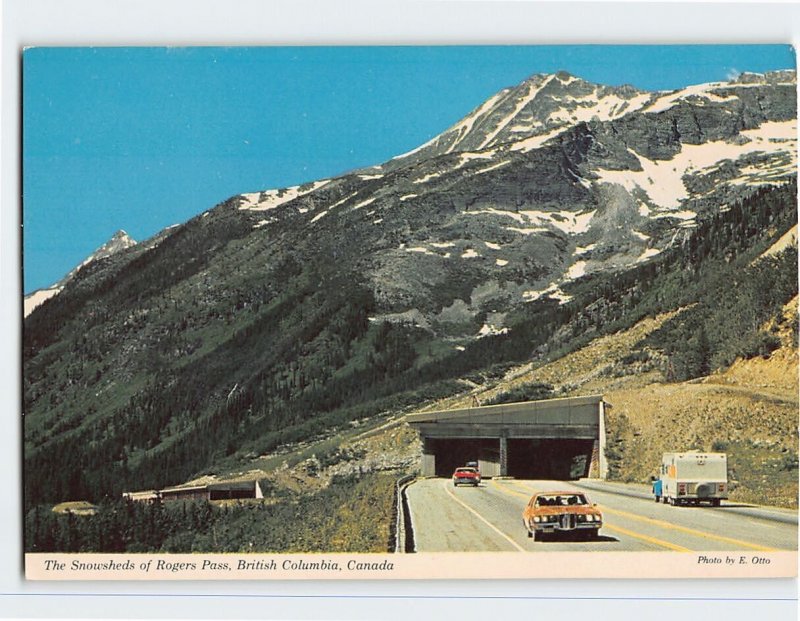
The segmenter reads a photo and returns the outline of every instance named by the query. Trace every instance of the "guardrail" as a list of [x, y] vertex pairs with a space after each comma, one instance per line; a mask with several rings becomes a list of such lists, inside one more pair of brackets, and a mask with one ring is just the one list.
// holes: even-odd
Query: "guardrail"
[[404, 553], [409, 551], [409, 546], [413, 551], [413, 533], [407, 531], [406, 524], [408, 519], [405, 495], [405, 490], [408, 485], [415, 480], [416, 475], [406, 475], [397, 480], [395, 492], [395, 505], [396, 509], [395, 522], [394, 553]]

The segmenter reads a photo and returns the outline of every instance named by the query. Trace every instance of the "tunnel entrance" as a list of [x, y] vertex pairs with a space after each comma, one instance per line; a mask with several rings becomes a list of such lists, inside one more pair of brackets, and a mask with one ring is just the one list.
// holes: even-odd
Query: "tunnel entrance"
[[456, 468], [465, 466], [467, 462], [478, 462], [483, 476], [491, 476], [492, 469], [488, 462], [492, 460], [497, 461], [497, 456], [499, 452], [497, 439], [481, 438], [460, 439], [452, 438], [440, 438], [431, 441], [431, 448], [437, 456], [435, 466], [435, 476], [450, 477]]
[[588, 476], [594, 444], [594, 440], [566, 439], [509, 439], [508, 444], [508, 476], [527, 479], [543, 479], [570, 480]]
[[[566, 439], [508, 439], [507, 444], [507, 469], [505, 475], [525, 479], [543, 479], [570, 480], [588, 476], [594, 444], [594, 440]], [[499, 476], [501, 472], [500, 465], [500, 440], [495, 438], [472, 438], [468, 439], [448, 438], [438, 438], [428, 441], [427, 449], [436, 455], [434, 475], [440, 477], [450, 477], [456, 468], [465, 466], [469, 462], [478, 462], [483, 477]]]

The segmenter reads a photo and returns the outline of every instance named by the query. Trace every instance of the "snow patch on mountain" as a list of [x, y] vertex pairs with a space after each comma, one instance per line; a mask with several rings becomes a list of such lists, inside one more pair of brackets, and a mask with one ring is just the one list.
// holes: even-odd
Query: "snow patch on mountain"
[[326, 179], [300, 186], [293, 186], [286, 188], [269, 190], [261, 192], [240, 194], [240, 210], [259, 211], [264, 211], [272, 209], [317, 190], [330, 183], [331, 179]]
[[561, 126], [556, 129], [520, 140], [513, 143], [509, 148], [512, 151], [521, 151], [525, 152], [537, 149], [543, 146], [550, 140], [564, 133], [568, 128], [568, 126]]
[[431, 251], [428, 248], [419, 246], [421, 247], [401, 248], [408, 252], [416, 253], [420, 253], [435, 256], [439, 256], [438, 254]]
[[505, 227], [509, 230], [525, 235], [542, 232], [546, 232], [552, 229], [556, 229], [568, 235], [577, 235], [588, 231], [596, 211], [581, 213], [575, 213], [564, 210], [555, 211], [525, 210], [517, 211], [505, 210], [491, 207], [467, 212], [465, 213], [472, 216], [489, 215], [499, 216], [511, 219], [522, 225], [531, 225], [518, 227]]
[[373, 196], [358, 203], [351, 208], [351, 212], [362, 208], [373, 203], [376, 199], [377, 198]]
[[570, 280], [574, 280], [580, 278], [586, 274], [586, 269], [587, 261], [579, 260], [569, 267], [565, 275], [566, 279]]
[[723, 160], [735, 161], [746, 155], [760, 152], [771, 153], [780, 152], [788, 155], [787, 170], [794, 170], [797, 164], [796, 145], [797, 124], [796, 120], [778, 122], [765, 122], [758, 128], [740, 132], [741, 139], [736, 141], [712, 141], [696, 145], [683, 143], [681, 151], [670, 160], [651, 160], [629, 148], [628, 152], [639, 161], [641, 170], [609, 170], [600, 168], [594, 171], [602, 183], [615, 183], [621, 185], [629, 192], [643, 190], [653, 203], [665, 209], [676, 209], [689, 195], [683, 179], [686, 174], [708, 174]]
[[634, 261], [637, 263], [643, 262], [655, 256], [660, 255], [661, 251], [655, 248], [648, 248]]
[[509, 333], [509, 329], [506, 327], [499, 328], [493, 325], [486, 323], [485, 322], [478, 332], [478, 338], [483, 338], [489, 336], [493, 336], [505, 334]]
[[529, 227], [525, 228], [521, 227], [506, 227], [506, 230], [512, 231], [522, 235], [527, 236], [538, 233], [544, 233], [549, 232], [549, 229], [542, 227]]
[[456, 168], [461, 167], [475, 160], [491, 160], [497, 151], [493, 150], [486, 150], [488, 151], [474, 152], [465, 152], [460, 154], [460, 160]]
[[640, 109], [652, 99], [652, 94], [644, 93], [629, 99], [620, 96], [614, 92], [601, 96], [595, 100], [588, 100], [584, 98], [567, 97], [559, 100], [566, 105], [562, 108], [550, 114], [547, 120], [551, 123], [567, 123], [574, 124], [593, 120], [606, 121], [611, 120]]
[[[353, 192], [328, 207], [328, 210], [333, 209], [337, 207], [342, 205], [347, 202], [351, 199], [355, 197], [358, 192]], [[312, 220], [312, 222], [314, 221], [316, 220]]]
[[[124, 230], [119, 230], [114, 234], [110, 240], [98, 248], [68, 274], [59, 284], [63, 284], [70, 279], [82, 268], [94, 261], [108, 257], [120, 251], [136, 245], [136, 241], [131, 238]], [[173, 225], [166, 228], [165, 231], [176, 227], [179, 225]]]
[[568, 211], [561, 211], [550, 214], [551, 224], [565, 233], [575, 235], [587, 232], [589, 230], [591, 222], [597, 210], [594, 210], [589, 212], [576, 214]]
[[431, 173], [424, 175], [424, 176], [414, 180], [412, 183], [417, 184], [424, 183], [431, 180], [435, 179], [441, 176], [441, 173], [435, 172]]
[[472, 172], [473, 175], [483, 174], [500, 168], [508, 165], [512, 163], [511, 160], [504, 160], [486, 168], [480, 169]]
[[691, 98], [694, 102], [703, 101], [710, 103], [724, 103], [733, 101], [739, 98], [735, 95], [722, 95], [712, 92], [727, 85], [727, 83], [717, 82], [694, 85], [690, 86], [686, 88], [668, 92], [656, 98], [653, 102], [642, 109], [642, 112], [649, 113], [658, 113], [668, 110], [676, 105], [683, 100]]
[[59, 286], [35, 291], [24, 298], [23, 307], [23, 317], [27, 317], [33, 310], [49, 299], [57, 295], [62, 291], [63, 287]]
[[532, 302], [542, 298], [547, 297], [558, 300], [561, 305], [572, 299], [572, 297], [564, 293], [556, 283], [550, 285], [547, 289], [541, 290], [530, 290], [524, 291], [522, 295], [525, 302]]
[[474, 216], [487, 214], [492, 215], [496, 215], [510, 218], [515, 220], [520, 223], [526, 223], [527, 221], [524, 215], [516, 211], [505, 210], [494, 208], [488, 208], [484, 209], [472, 210], [464, 213], [467, 215]]
[[[345, 204], [355, 197], [359, 193], [357, 191], [345, 196], [314, 216], [309, 222], [312, 224], [318, 221], [328, 214], [332, 210], [340, 206]], [[374, 202], [377, 197], [373, 196], [361, 201], [351, 207], [351, 211], [360, 209]], [[370, 215], [375, 212], [370, 212]]]
[[519, 100], [510, 114], [499, 122], [496, 128], [491, 132], [487, 136], [478, 149], [482, 149], [489, 145], [500, 132], [515, 119], [520, 112], [526, 107], [547, 84], [555, 78], [553, 74], [539, 84], [532, 80], [528, 84], [528, 90], [526, 95]]
[[486, 101], [477, 109], [446, 133], [452, 132], [456, 132], [458, 136], [451, 146], [447, 149], [446, 153], [450, 153], [454, 151], [459, 144], [460, 140], [464, 137], [469, 134], [477, 120], [491, 111], [507, 91], [501, 91]]

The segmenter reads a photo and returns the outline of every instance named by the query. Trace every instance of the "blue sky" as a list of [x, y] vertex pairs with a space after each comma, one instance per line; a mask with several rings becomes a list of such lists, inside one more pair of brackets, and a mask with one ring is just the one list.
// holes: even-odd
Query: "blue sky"
[[244, 192], [298, 184], [381, 162], [417, 146], [444, 130], [501, 88], [517, 84], [532, 74], [564, 70], [593, 82], [660, 90], [725, 79], [739, 72], [795, 68], [794, 54], [788, 45], [772, 46], [605, 46], [183, 48], [31, 48], [23, 54], [23, 232], [24, 291], [29, 292], [56, 282], [120, 228], [140, 242], [169, 225], [182, 222], [233, 195]]

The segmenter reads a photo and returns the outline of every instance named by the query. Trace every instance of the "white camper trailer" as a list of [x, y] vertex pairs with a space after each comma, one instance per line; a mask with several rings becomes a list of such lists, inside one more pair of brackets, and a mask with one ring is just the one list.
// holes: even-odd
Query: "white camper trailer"
[[727, 456], [723, 453], [710, 453], [689, 452], [685, 453], [664, 453], [660, 470], [661, 486], [661, 497], [664, 502], [672, 505], [693, 504], [708, 502], [713, 506], [719, 506], [722, 499], [727, 499], [729, 487], [727, 477]]

